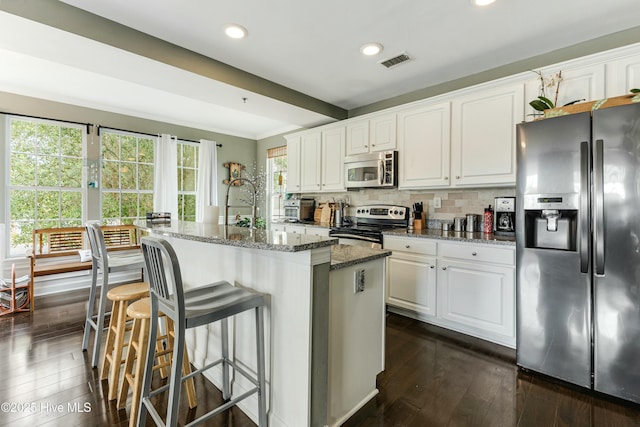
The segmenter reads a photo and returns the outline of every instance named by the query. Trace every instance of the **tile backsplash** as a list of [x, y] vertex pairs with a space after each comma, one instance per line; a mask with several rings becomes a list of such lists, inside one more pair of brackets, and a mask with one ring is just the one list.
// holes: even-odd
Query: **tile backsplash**
[[[423, 202], [428, 219], [437, 220], [451, 220], [455, 217], [463, 216], [468, 213], [481, 214], [488, 205], [494, 205], [494, 198], [504, 196], [515, 196], [515, 187], [496, 187], [492, 188], [478, 188], [459, 190], [450, 189], [436, 190], [408, 190], [386, 189], [367, 189], [337, 193], [305, 194], [304, 197], [316, 198], [316, 203], [342, 199], [348, 199], [351, 208], [371, 204], [391, 204], [411, 207], [414, 203]], [[441, 199], [441, 207], [436, 209], [433, 204], [433, 199], [438, 197]], [[347, 214], [351, 215], [350, 208]]]

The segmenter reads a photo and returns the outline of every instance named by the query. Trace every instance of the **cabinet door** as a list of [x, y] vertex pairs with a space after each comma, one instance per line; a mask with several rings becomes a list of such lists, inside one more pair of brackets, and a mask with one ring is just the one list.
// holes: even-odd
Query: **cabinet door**
[[311, 227], [307, 226], [305, 232], [306, 235], [312, 235], [325, 237], [329, 237], [330, 228], [326, 227]]
[[306, 227], [301, 225], [293, 225], [288, 224], [285, 226], [285, 230], [287, 233], [302, 234], [306, 234]]
[[392, 256], [388, 257], [388, 279], [387, 304], [399, 307], [430, 316], [436, 316], [436, 257], [420, 256], [402, 252], [394, 252]]
[[287, 172], [286, 193], [300, 193], [301, 189], [300, 186], [300, 164], [301, 160], [300, 143], [300, 137], [298, 136], [287, 138]]
[[454, 100], [452, 106], [452, 161], [451, 170], [453, 186], [477, 185], [515, 185], [516, 173], [516, 124], [522, 122], [524, 115], [524, 84], [510, 86], [484, 91]]
[[624, 58], [607, 65], [607, 72], [606, 97], [613, 97], [623, 95], [629, 93], [630, 89], [636, 88], [640, 88], [640, 55], [636, 55]]
[[399, 188], [417, 188], [449, 186], [450, 142], [450, 103], [441, 104], [409, 111], [398, 114]]
[[300, 149], [301, 162], [300, 175], [300, 187], [302, 192], [317, 192], [321, 190], [321, 132], [308, 133], [301, 136]]
[[368, 153], [369, 149], [369, 120], [363, 120], [354, 123], [350, 123], [346, 128], [346, 155], [348, 156], [357, 154]]
[[438, 273], [438, 317], [472, 328], [476, 331], [484, 331], [510, 338], [515, 336], [515, 273], [514, 268], [460, 261], [443, 258]]
[[370, 119], [370, 134], [369, 138], [370, 144], [370, 152], [391, 150], [395, 150], [397, 146], [396, 141], [396, 114], [390, 114], [373, 118]]
[[344, 164], [345, 142], [345, 127], [333, 129], [322, 132], [322, 171], [321, 176], [322, 184], [321, 191], [337, 191], [344, 190]]

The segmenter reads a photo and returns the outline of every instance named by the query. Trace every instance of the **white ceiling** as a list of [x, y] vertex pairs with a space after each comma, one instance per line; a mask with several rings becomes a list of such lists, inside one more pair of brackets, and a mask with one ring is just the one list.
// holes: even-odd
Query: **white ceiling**
[[[499, 0], [485, 8], [473, 7], [468, 0], [362, 0], [307, 2], [297, 0], [187, 1], [163, 0], [63, 0], [69, 4], [141, 31], [348, 110], [413, 91], [487, 70], [557, 49], [637, 26], [637, 0]], [[34, 96], [256, 139], [301, 127], [313, 126], [334, 120], [329, 117], [234, 87], [75, 35], [5, 13], [0, 13], [0, 90]], [[250, 35], [242, 40], [232, 40], [223, 35], [223, 25], [233, 22], [246, 26]], [[377, 63], [406, 51], [414, 60], [388, 70]], [[364, 57], [359, 52], [360, 45], [373, 41], [382, 43], [386, 49], [376, 57]]]

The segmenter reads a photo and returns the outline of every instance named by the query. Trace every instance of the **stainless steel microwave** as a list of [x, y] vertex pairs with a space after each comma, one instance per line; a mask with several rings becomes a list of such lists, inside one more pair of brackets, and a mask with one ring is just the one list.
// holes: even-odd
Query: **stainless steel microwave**
[[385, 151], [379, 152], [345, 157], [345, 172], [346, 188], [391, 188], [397, 186], [397, 151]]

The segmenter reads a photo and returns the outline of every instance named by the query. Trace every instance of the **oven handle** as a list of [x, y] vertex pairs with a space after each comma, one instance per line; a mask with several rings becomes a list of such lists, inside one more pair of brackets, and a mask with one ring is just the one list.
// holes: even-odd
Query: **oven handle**
[[332, 234], [330, 233], [329, 237], [345, 238], [349, 239], [365, 241], [377, 243], [381, 243], [380, 239], [371, 237], [361, 236], [357, 235], [340, 233], [341, 234]]

